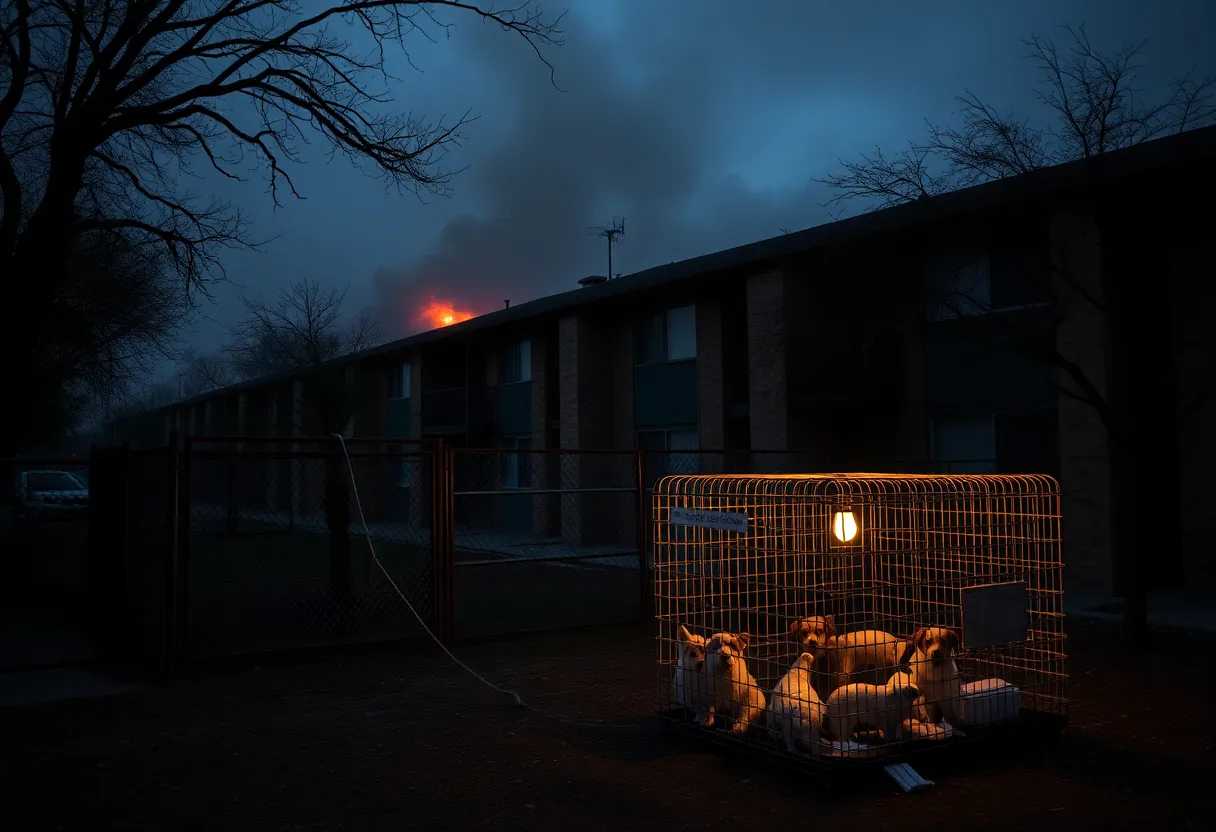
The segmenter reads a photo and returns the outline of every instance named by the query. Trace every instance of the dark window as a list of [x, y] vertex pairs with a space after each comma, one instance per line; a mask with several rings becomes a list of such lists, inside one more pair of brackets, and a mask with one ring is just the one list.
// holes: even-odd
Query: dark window
[[[392, 458], [393, 484], [397, 489], [406, 489], [412, 486], [419, 474], [418, 469], [421, 463], [420, 457], [407, 454]], [[388, 452], [396, 454], [401, 454], [413, 450], [412, 446], [398, 445], [389, 445]]]
[[637, 364], [644, 364], [696, 358], [696, 339], [695, 306], [689, 305], [672, 308], [646, 317], [639, 322], [635, 330], [635, 352]]
[[989, 254], [983, 247], [970, 246], [937, 254], [930, 259], [928, 279], [927, 318], [932, 321], [940, 321], [986, 314], [992, 308]]
[[1045, 221], [1031, 221], [1027, 220], [996, 228], [991, 246], [991, 300], [994, 309], [1005, 309], [1052, 302], [1054, 297], [1051, 272], [1050, 233]]
[[1003, 473], [1020, 474], [1045, 474], [1059, 476], [1058, 419], [1057, 411], [1052, 409], [1017, 413], [998, 414], [994, 420], [998, 470]]
[[932, 453], [933, 459], [940, 473], [994, 473], [996, 464], [996, 452], [992, 413], [940, 416], [933, 420], [932, 433]]
[[648, 484], [652, 485], [659, 477], [670, 474], [698, 474], [700, 466], [700, 455], [694, 452], [699, 449], [699, 432], [695, 429], [684, 429], [640, 431], [637, 436], [638, 450], [654, 452], [644, 454], [645, 473]]
[[511, 344], [501, 353], [499, 383], [505, 384], [531, 381], [531, 344], [529, 339]]
[[389, 382], [389, 399], [409, 398], [411, 393], [412, 366], [410, 362], [406, 361], [392, 367], [390, 371]]
[[541, 455], [526, 453], [532, 449], [532, 441], [530, 436], [522, 437], [508, 437], [500, 438], [498, 447], [521, 452], [502, 454], [502, 482], [504, 488], [531, 488], [533, 480], [532, 475], [532, 469], [534, 462]]
[[660, 313], [646, 317], [638, 325], [636, 331], [636, 363], [641, 364], [653, 363], [665, 360], [664, 333], [664, 318]]

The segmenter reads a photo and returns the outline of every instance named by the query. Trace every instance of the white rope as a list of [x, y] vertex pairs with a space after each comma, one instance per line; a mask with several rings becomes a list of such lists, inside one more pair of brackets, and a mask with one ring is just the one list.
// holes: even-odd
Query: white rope
[[[350, 476], [352, 491], [371, 557], [394, 590], [426, 633], [443, 652], [458, 666], [487, 687], [510, 698], [516, 706], [567, 724], [584, 727], [623, 729], [633, 729], [640, 726], [628, 725], [611, 725], [603, 723], [580, 722], [538, 709], [527, 704], [517, 692], [499, 686], [490, 681], [456, 657], [435, 635], [379, 559], [376, 553], [359, 494], [353, 465], [342, 435], [335, 433], [343, 452]], [[435, 529], [431, 529], [432, 546], [434, 544]]]

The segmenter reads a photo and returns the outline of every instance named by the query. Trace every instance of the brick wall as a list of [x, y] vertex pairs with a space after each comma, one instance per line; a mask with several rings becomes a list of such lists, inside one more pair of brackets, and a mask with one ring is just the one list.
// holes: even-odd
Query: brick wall
[[[606, 314], [601, 317], [570, 315], [559, 319], [557, 333], [560, 439], [562, 449], [603, 449], [612, 447], [614, 439], [620, 441], [632, 420], [632, 396], [620, 396], [622, 377], [632, 381], [632, 350], [623, 351], [622, 328], [626, 326], [617, 315]], [[633, 524], [633, 512], [612, 511], [604, 499], [588, 499], [585, 494], [562, 494], [560, 502], [560, 520], [563, 538], [579, 545], [622, 544], [627, 528]], [[563, 489], [603, 485], [615, 479], [623, 481], [628, 467], [626, 458], [589, 455], [564, 457], [560, 463], [560, 482]], [[622, 498], [622, 510], [629, 500]]]
[[761, 450], [786, 450], [789, 446], [789, 416], [786, 392], [785, 317], [785, 276], [780, 270], [746, 277], [749, 397], [751, 448]]
[[[1093, 408], [1062, 392], [1058, 401], [1059, 437], [1063, 524], [1062, 532], [1066, 590], [1085, 593], [1110, 594], [1113, 588], [1110, 464], [1107, 432]], [[1056, 346], [1061, 356], [1077, 364], [1100, 391], [1106, 392], [1106, 337], [1104, 315], [1067, 286], [1075, 281], [1100, 299], [1100, 238], [1091, 217], [1060, 209], [1053, 211], [1050, 218], [1052, 269], [1064, 279], [1057, 280], [1060, 300], [1067, 308], [1056, 334]], [[1073, 389], [1068, 377], [1061, 371], [1059, 380], [1062, 387]]]
[[611, 415], [613, 426], [613, 441], [608, 447], [626, 450], [636, 449], [635, 408], [635, 348], [633, 326], [628, 320], [618, 320], [609, 336], [612, 341], [612, 390]]
[[700, 297], [696, 303], [696, 363], [698, 390], [698, 422], [700, 447], [704, 449], [722, 449], [726, 447], [725, 434], [726, 405], [724, 392], [723, 361], [723, 326], [721, 300], [715, 296]]
[[[532, 446], [536, 449], [547, 449], [553, 446], [549, 417], [550, 397], [558, 394], [556, 380], [549, 377], [549, 354], [551, 350], [549, 339], [545, 334], [535, 333], [532, 338], [531, 352]], [[554, 495], [545, 494], [532, 497], [532, 527], [535, 534], [547, 537], [560, 534], [560, 512], [559, 499]], [[559, 482], [560, 458], [557, 454], [537, 454], [531, 457], [533, 487], [539, 489], [552, 488], [554, 483]]]
[[411, 382], [410, 397], [411, 401], [410, 424], [410, 438], [422, 438], [422, 355], [421, 350], [415, 349], [408, 358], [411, 364]]
[[1216, 501], [1212, 497], [1212, 473], [1216, 468], [1216, 331], [1211, 324], [1216, 318], [1216, 286], [1210, 276], [1216, 256], [1216, 245], [1212, 241], [1212, 213], [1209, 209], [1205, 217], [1193, 215], [1179, 233], [1171, 258], [1174, 297], [1175, 349], [1178, 386], [1180, 510], [1185, 585], [1189, 588], [1216, 589], [1216, 553], [1206, 533], [1216, 525]]

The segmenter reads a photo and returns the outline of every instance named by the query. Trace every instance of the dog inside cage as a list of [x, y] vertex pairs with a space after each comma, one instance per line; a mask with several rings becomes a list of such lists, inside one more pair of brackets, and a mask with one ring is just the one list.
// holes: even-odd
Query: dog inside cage
[[711, 737], [800, 760], [828, 764], [901, 755], [969, 738], [1061, 727], [1067, 718], [1058, 484], [1047, 476], [826, 474], [791, 476], [670, 476], [654, 487], [654, 588], [660, 712], [670, 724]]

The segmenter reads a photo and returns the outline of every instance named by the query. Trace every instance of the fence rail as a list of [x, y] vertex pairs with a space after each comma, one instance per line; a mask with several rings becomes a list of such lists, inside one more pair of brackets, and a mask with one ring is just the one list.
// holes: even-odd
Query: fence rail
[[[345, 448], [332, 437], [189, 437], [153, 449], [94, 449], [88, 464], [75, 463], [91, 500], [77, 547], [105, 609], [129, 656], [167, 669], [189, 660], [302, 647], [412, 638], [425, 634], [419, 620], [442, 640], [630, 620], [645, 616], [651, 602], [651, 490], [661, 475], [683, 473], [754, 474], [825, 470], [817, 453], [708, 450], [676, 451], [453, 449], [436, 440], [346, 439]], [[909, 462], [883, 466], [896, 471], [940, 471], [941, 464]], [[62, 470], [64, 460], [19, 460], [20, 466]]]

